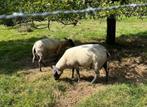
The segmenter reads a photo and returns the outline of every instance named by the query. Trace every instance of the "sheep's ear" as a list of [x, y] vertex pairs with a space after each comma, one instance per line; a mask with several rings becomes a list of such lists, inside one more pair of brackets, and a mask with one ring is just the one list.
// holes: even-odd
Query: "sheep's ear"
[[68, 40], [68, 38], [64, 37], [65, 40]]
[[55, 65], [52, 65], [51, 68], [54, 69], [55, 67]]
[[53, 65], [51, 66], [52, 70], [52, 73], [55, 74], [56, 70], [55, 71], [55, 66]]
[[52, 68], [55, 72], [56, 71], [58, 70], [56, 66], [54, 65], [53, 64]]
[[55, 73], [60, 74], [61, 73], [57, 67], [53, 65], [52, 68], [52, 72]]

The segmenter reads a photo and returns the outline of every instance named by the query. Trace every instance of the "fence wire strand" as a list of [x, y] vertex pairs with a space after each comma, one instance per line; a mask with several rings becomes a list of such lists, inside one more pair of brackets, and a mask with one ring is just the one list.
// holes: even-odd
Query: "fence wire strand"
[[34, 17], [41, 16], [45, 17], [50, 16], [61, 14], [77, 14], [84, 13], [93, 12], [108, 11], [116, 10], [126, 8], [130, 8], [143, 7], [147, 7], [147, 3], [143, 4], [131, 4], [125, 5], [115, 6], [109, 7], [99, 8], [101, 7], [96, 8], [90, 7], [80, 10], [59, 10], [51, 12], [34, 13], [29, 14], [21, 12], [15, 12], [9, 15], [4, 15], [6, 14], [0, 15], [0, 19], [10, 19], [12, 18], [23, 17], [21, 18], [26, 17]]

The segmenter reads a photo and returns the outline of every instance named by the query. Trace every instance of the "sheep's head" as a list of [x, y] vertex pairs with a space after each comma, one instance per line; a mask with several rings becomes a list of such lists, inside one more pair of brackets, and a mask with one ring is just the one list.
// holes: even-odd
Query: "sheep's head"
[[71, 47], [75, 46], [75, 44], [72, 39], [63, 38], [66, 40], [66, 45], [71, 46]]
[[62, 73], [60, 70], [59, 72], [59, 70], [56, 66], [52, 66], [52, 70], [53, 74], [55, 80], [58, 80], [60, 77]]

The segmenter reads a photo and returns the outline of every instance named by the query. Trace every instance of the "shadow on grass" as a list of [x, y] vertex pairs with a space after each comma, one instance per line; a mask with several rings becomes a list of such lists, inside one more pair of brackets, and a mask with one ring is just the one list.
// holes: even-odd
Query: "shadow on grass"
[[[63, 77], [58, 80], [61, 81], [62, 81], [70, 83], [71, 85], [75, 83], [78, 83], [78, 78], [75, 78], [73, 79], [69, 77]], [[89, 83], [93, 80], [94, 76], [90, 75], [91, 76], [81, 76], [79, 83], [80, 82], [85, 81], [89, 82]], [[106, 82], [105, 77], [98, 77], [96, 81], [94, 82], [97, 83], [104, 83], [105, 85]]]
[[42, 39], [40, 38], [29, 38], [31, 39], [23, 40], [16, 40], [4, 41], [0, 41], [0, 73], [5, 73], [7, 74], [15, 72], [22, 69], [29, 69], [34, 67], [32, 63], [32, 47], [35, 41], [39, 39]]
[[[117, 45], [113, 47], [108, 46], [110, 50], [111, 56], [112, 56], [109, 62], [110, 62], [110, 77], [111, 75], [112, 79], [110, 79], [112, 83], [115, 82], [132, 82], [136, 83], [140, 82], [143, 83], [147, 83], [147, 32], [140, 32], [136, 34], [125, 35], [121, 35], [118, 39], [117, 37]], [[115, 80], [117, 81], [113, 81], [113, 78], [117, 79]]]

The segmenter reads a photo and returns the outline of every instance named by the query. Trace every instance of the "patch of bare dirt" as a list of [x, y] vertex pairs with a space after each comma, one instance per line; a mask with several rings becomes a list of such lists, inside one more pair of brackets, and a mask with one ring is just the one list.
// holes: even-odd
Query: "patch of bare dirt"
[[99, 86], [99, 88], [95, 86], [95, 87], [90, 86], [85, 83], [79, 83], [77, 86], [69, 90], [68, 91], [65, 96], [61, 96], [59, 100], [58, 99], [56, 107], [71, 107], [76, 104], [78, 103], [78, 101], [86, 97], [87, 97], [92, 94], [98, 90], [99, 90], [104, 86]]
[[[54, 107], [72, 107], [77, 104], [80, 100], [89, 96], [95, 93], [96, 92], [101, 91], [99, 90], [103, 90], [107, 87], [105, 85], [101, 84], [97, 83], [99, 84], [91, 84], [90, 82], [92, 78], [89, 79], [89, 78], [85, 78], [84, 75], [87, 76], [85, 75], [88, 73], [85, 72], [82, 73], [86, 73], [86, 74], [83, 75], [83, 79], [85, 80], [82, 80], [78, 83], [76, 83], [70, 88], [65, 92], [65, 95], [61, 95], [58, 100], [57, 99], [56, 106]], [[91, 77], [89, 74], [87, 75], [89, 75], [88, 77], [90, 76]]]
[[43, 67], [43, 71], [41, 72], [40, 73], [39, 68], [34, 68], [26, 70], [24, 70], [20, 72], [18, 72], [18, 74], [22, 74], [25, 75], [25, 79], [30, 82], [32, 82], [38, 79], [48, 75], [51, 76], [51, 68], [49, 67]]

